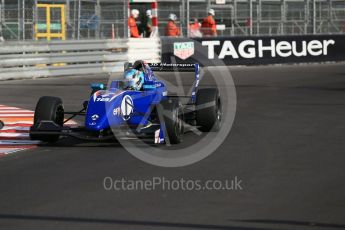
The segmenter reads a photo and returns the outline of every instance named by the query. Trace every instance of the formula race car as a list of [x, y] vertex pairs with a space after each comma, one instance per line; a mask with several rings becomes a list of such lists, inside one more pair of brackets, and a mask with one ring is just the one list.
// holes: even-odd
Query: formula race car
[[[89, 100], [84, 102], [82, 110], [75, 112], [66, 112], [61, 99], [56, 97], [44, 96], [40, 98], [36, 106], [33, 125], [30, 129], [30, 135], [31, 139], [47, 142], [55, 142], [62, 136], [69, 136], [84, 140], [97, 141], [112, 140], [131, 137], [148, 139], [155, 143], [177, 144], [181, 142], [186, 127], [198, 129], [205, 132], [216, 131], [220, 128], [222, 113], [222, 105], [219, 92], [217, 88], [198, 89], [199, 80], [199, 64], [150, 64], [143, 61], [137, 61], [133, 64], [125, 63], [124, 70], [138, 70], [144, 73], [143, 83], [140, 89], [127, 88], [123, 80], [113, 80], [107, 89], [103, 84], [91, 84], [92, 92]], [[164, 82], [156, 78], [153, 71], [163, 71], [167, 72], [178, 71], [195, 73], [195, 80], [191, 95], [170, 95]], [[75, 128], [63, 125], [76, 116], [85, 116], [84, 126]], [[65, 115], [71, 116], [65, 120]]]

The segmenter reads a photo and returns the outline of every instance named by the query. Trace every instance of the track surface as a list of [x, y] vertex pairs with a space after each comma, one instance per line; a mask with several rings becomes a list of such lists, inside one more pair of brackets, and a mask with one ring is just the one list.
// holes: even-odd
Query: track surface
[[[245, 230], [268, 229], [345, 229], [345, 134], [345, 65], [341, 64], [327, 65], [230, 68], [238, 91], [237, 111], [233, 129], [221, 147], [211, 156], [196, 164], [181, 168], [162, 168], [149, 165], [138, 160], [118, 146], [76, 143], [67, 140], [56, 146], [45, 146], [0, 158], [0, 229], [234, 229]], [[89, 95], [88, 86], [90, 82], [103, 81], [102, 77], [74, 77], [0, 82], [0, 103], [33, 110], [40, 95], [54, 95], [63, 97], [67, 109], [78, 109], [81, 101]], [[125, 178], [135, 180], [163, 177], [170, 179], [225, 180], [237, 176], [243, 180], [243, 191], [106, 191], [103, 187], [103, 179], [107, 176], [117, 179]], [[203, 83], [208, 85], [207, 76]]]

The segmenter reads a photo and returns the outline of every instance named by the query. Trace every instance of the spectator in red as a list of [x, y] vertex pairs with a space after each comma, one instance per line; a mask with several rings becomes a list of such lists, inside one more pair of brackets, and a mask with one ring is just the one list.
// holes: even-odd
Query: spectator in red
[[204, 37], [215, 36], [217, 36], [216, 23], [214, 19], [215, 13], [216, 12], [212, 9], [211, 8], [208, 12], [208, 16], [205, 18], [203, 20], [201, 28], [201, 31]]
[[152, 10], [147, 10], [146, 13], [147, 19], [145, 31], [146, 33], [145, 32], [145, 37], [150, 37], [153, 30], [152, 19]]
[[189, 36], [192, 37], [202, 37], [200, 30], [200, 24], [197, 18], [194, 18], [192, 23], [189, 26]]
[[128, 24], [130, 32], [130, 37], [133, 38], [140, 38], [139, 32], [136, 22], [136, 20], [139, 16], [139, 11], [137, 9], [133, 9], [131, 12], [131, 15], [128, 20]]
[[176, 24], [177, 16], [174, 14], [170, 14], [169, 16], [169, 20], [167, 26], [166, 25], [165, 35], [168, 36], [173, 37], [177, 37], [181, 35], [180, 30]]

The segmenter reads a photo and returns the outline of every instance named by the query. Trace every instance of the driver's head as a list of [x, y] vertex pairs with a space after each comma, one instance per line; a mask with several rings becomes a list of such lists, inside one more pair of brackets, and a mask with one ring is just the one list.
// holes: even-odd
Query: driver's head
[[141, 71], [134, 69], [129, 69], [131, 70], [127, 70], [124, 75], [124, 87], [125, 89], [134, 90], [139, 90], [141, 89], [144, 82], [144, 75], [143, 71]]

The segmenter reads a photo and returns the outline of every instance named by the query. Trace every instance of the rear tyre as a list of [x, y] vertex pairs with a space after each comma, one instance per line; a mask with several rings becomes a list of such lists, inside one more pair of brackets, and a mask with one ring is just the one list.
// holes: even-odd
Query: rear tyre
[[[34, 117], [34, 126], [38, 125], [40, 121], [52, 121], [59, 125], [59, 126], [63, 126], [64, 118], [64, 112], [63, 103], [61, 99], [57, 97], [44, 96], [39, 99], [39, 100], [36, 106]], [[58, 140], [60, 135], [50, 135], [30, 134], [30, 138], [32, 139], [39, 140], [47, 142], [54, 142]]]
[[211, 89], [198, 89], [196, 97], [196, 122], [199, 127], [200, 125], [200, 130], [204, 132], [217, 131], [220, 129], [222, 116], [222, 107], [220, 95], [218, 89], [214, 89], [210, 88]]
[[182, 142], [184, 132], [183, 115], [183, 111], [182, 104], [177, 100], [172, 100], [168, 99], [170, 100], [165, 100], [161, 102], [164, 111], [163, 112], [163, 116], [165, 123], [166, 129], [169, 139], [170, 144], [177, 144]]

